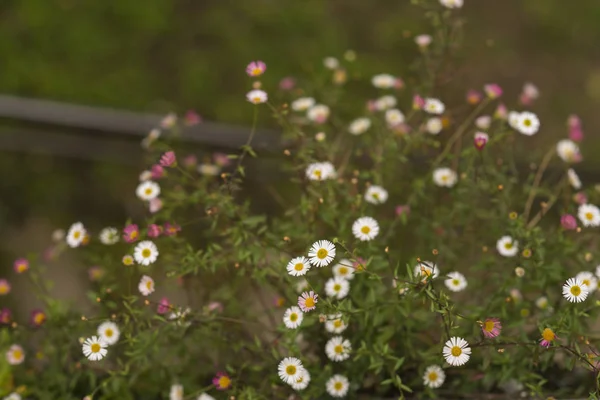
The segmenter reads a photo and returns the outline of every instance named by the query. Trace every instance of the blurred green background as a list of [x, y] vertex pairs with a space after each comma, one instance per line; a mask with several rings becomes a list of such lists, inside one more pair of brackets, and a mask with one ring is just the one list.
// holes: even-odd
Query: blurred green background
[[[357, 52], [356, 69], [367, 78], [376, 73], [389, 72], [410, 82], [416, 71], [409, 69], [418, 53], [412, 37], [432, 30], [421, 9], [407, 0], [153, 0], [145, 2], [134, 0], [81, 1], [77, 0], [3, 0], [0, 5], [0, 53], [3, 59], [0, 77], [0, 93], [92, 105], [161, 113], [196, 109], [206, 120], [250, 125], [252, 108], [243, 98], [251, 83], [243, 71], [248, 61], [260, 59], [269, 64], [263, 87], [272, 92], [283, 76], [306, 77], [323, 73], [322, 59], [327, 56], [341, 57], [348, 48]], [[593, 165], [600, 143], [595, 132], [600, 123], [600, 50], [600, 2], [594, 0], [488, 0], [465, 0], [465, 7], [458, 12], [467, 21], [458, 72], [449, 91], [439, 94], [443, 99], [463, 101], [465, 90], [495, 81], [505, 88], [505, 102], [513, 107], [524, 82], [531, 81], [540, 88], [541, 96], [532, 109], [541, 116], [542, 130], [528, 143], [544, 149], [566, 135], [565, 120], [570, 113], [580, 114], [587, 138], [583, 156]], [[76, 219], [88, 223], [121, 225], [127, 215], [142, 216], [143, 212], [133, 194], [140, 168], [110, 163], [63, 159], [47, 155], [2, 152], [0, 159], [0, 237], [5, 239], [3, 263], [33, 245], [30, 235], [14, 235], [15, 229], [23, 230], [28, 221], [44, 220], [47, 226], [67, 227]], [[365, 98], [357, 98], [357, 105], [376, 95], [374, 88], [365, 88]]]

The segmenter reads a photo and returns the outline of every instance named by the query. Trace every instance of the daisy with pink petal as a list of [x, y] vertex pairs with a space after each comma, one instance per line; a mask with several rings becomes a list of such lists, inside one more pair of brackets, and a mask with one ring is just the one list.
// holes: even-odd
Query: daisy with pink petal
[[262, 61], [251, 61], [246, 68], [246, 72], [249, 76], [254, 77], [262, 75], [266, 70], [266, 64]]
[[500, 334], [502, 327], [500, 320], [497, 318], [487, 318], [484, 322], [480, 323], [482, 330], [483, 335], [487, 338], [495, 338]]
[[135, 224], [128, 224], [123, 230], [123, 238], [125, 242], [130, 243], [136, 242], [139, 238], [139, 229], [137, 225]]
[[318, 301], [318, 295], [313, 292], [315, 291], [312, 291], [308, 292], [304, 292], [299, 296], [298, 301], [298, 305], [303, 312], [308, 312], [315, 309], [316, 308], [316, 304]]
[[20, 274], [26, 272], [29, 268], [29, 263], [27, 259], [23, 258], [20, 258], [14, 261], [14, 269], [16, 273]]
[[555, 334], [552, 329], [549, 328], [545, 328], [542, 333], [542, 338], [540, 341], [540, 345], [543, 347], [550, 347], [550, 346], [554, 340], [559, 338], [555, 335]]

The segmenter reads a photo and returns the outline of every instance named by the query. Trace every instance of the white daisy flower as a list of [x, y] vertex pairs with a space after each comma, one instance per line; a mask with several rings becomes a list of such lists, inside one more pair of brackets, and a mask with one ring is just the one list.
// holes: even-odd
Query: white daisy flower
[[100, 232], [99, 237], [102, 244], [108, 245], [112, 245], [118, 242], [119, 240], [119, 233], [117, 229], [113, 227], [106, 227]]
[[355, 269], [351, 260], [346, 259], [342, 259], [332, 268], [334, 276], [349, 280], [353, 280]]
[[325, 240], [321, 240], [314, 243], [311, 247], [308, 253], [308, 257], [312, 265], [319, 267], [327, 266], [332, 262], [335, 257], [336, 253], [336, 249], [334, 244], [329, 241]]
[[497, 240], [497, 249], [500, 254], [505, 257], [511, 257], [515, 256], [518, 252], [519, 248], [518, 247], [518, 241], [515, 241], [512, 237], [508, 236], [504, 236]]
[[583, 204], [578, 207], [578, 217], [585, 227], [595, 227], [600, 226], [600, 210], [597, 206], [590, 204]]
[[432, 117], [434, 118], [429, 118], [426, 123], [425, 128], [427, 132], [433, 135], [436, 135], [440, 133], [443, 127], [442, 121], [441, 119], [437, 117]]
[[203, 393], [196, 399], [199, 400], [216, 400], [215, 398], [205, 393]]
[[149, 295], [155, 291], [155, 286], [154, 282], [152, 278], [146, 275], [143, 275], [138, 285], [138, 289], [140, 293], [144, 296], [148, 296]]
[[537, 307], [541, 309], [545, 309], [548, 308], [549, 302], [548, 303], [548, 298], [544, 296], [543, 296], [536, 299], [535, 303]]
[[526, 111], [521, 113], [520, 114], [517, 123], [517, 130], [524, 135], [531, 136], [538, 132], [540, 126], [540, 122], [537, 116], [533, 113]]
[[306, 274], [311, 267], [308, 258], [301, 256], [303, 257], [298, 257], [294, 258], [288, 263], [287, 268], [288, 273], [293, 276], [302, 276]]
[[351, 348], [351, 344], [349, 340], [344, 338], [340, 336], [335, 336], [330, 339], [326, 344], [325, 349], [326, 354], [330, 360], [337, 362], [344, 361], [350, 357]]
[[431, 365], [426, 368], [423, 377], [424, 385], [431, 388], [438, 388], [444, 383], [445, 379], [445, 374], [443, 370], [440, 366], [436, 365]]
[[451, 365], [456, 366], [460, 366], [465, 364], [469, 360], [471, 352], [471, 348], [469, 347], [468, 343], [465, 339], [458, 337], [453, 337], [445, 343], [443, 350], [443, 354], [447, 362]]
[[262, 90], [252, 90], [246, 94], [246, 100], [254, 104], [259, 104], [264, 103], [268, 100], [268, 96], [266, 92]]
[[444, 6], [451, 9], [457, 8], [461, 8], [463, 5], [463, 0], [440, 0], [440, 3]]
[[581, 281], [575, 278], [569, 278], [563, 286], [563, 297], [571, 302], [580, 302], [584, 301], [587, 297], [589, 293], [588, 287]]
[[467, 287], [467, 281], [463, 274], [456, 272], [452, 272], [447, 274], [447, 278], [444, 282], [448, 289], [454, 292], [459, 292], [463, 290]]
[[457, 176], [456, 172], [451, 169], [446, 167], [441, 167], [443, 168], [438, 168], [433, 171], [433, 180], [436, 185], [442, 187], [452, 187], [456, 184], [457, 180]]
[[346, 330], [347, 326], [342, 319], [342, 314], [338, 313], [333, 315], [328, 315], [325, 323], [325, 327], [326, 331], [332, 333], [339, 334]]
[[14, 392], [3, 398], [5, 400], [22, 400], [22, 399], [21, 395], [16, 392]]
[[310, 180], [322, 181], [328, 179], [332, 179], [337, 176], [335, 170], [334, 166], [329, 162], [316, 162], [308, 165], [306, 169], [306, 177]]
[[295, 382], [290, 385], [294, 390], [299, 391], [306, 389], [306, 388], [310, 382], [311, 378], [309, 372], [305, 369], [303, 369], [300, 375], [295, 381]]
[[159, 253], [156, 245], [151, 241], [147, 240], [141, 242], [137, 244], [134, 250], [134, 257], [137, 263], [143, 265], [147, 266], [153, 263], [157, 260]]
[[482, 130], [487, 130], [491, 125], [492, 118], [488, 115], [484, 115], [479, 117], [475, 120], [475, 123], [476, 127]]
[[580, 150], [578, 146], [574, 141], [567, 139], [562, 139], [557, 144], [557, 153], [561, 159], [567, 162], [572, 163], [580, 160], [581, 155], [580, 154]]
[[350, 124], [348, 129], [351, 134], [355, 135], [359, 135], [364, 133], [369, 129], [371, 125], [371, 120], [368, 118], [363, 118], [365, 117], [356, 119]]
[[396, 109], [388, 109], [385, 113], [385, 119], [388, 126], [390, 128], [396, 127], [397, 125], [401, 124], [405, 121], [405, 117], [404, 115], [400, 110]]
[[337, 69], [339, 66], [339, 61], [334, 57], [326, 57], [323, 61], [324, 66], [329, 69], [332, 70]]
[[424, 280], [430, 277], [432, 279], [436, 278], [439, 274], [439, 270], [436, 264], [432, 262], [428, 261], [422, 261], [415, 266], [414, 271], [414, 277], [420, 278]]
[[520, 113], [515, 111], [510, 111], [507, 116], [507, 120], [510, 127], [516, 130], [518, 129], [519, 125], [520, 117]]
[[372, 77], [372, 83], [374, 87], [381, 89], [387, 89], [394, 88], [394, 87], [396, 83], [396, 78], [393, 76], [389, 74], [379, 74]]
[[170, 313], [169, 318], [169, 320], [171, 320], [175, 321], [178, 326], [187, 327], [191, 325], [191, 321], [186, 321], [186, 317], [191, 311], [192, 310], [188, 307], [184, 310], [180, 309], [174, 312]]
[[581, 180], [580, 179], [576, 172], [571, 168], [567, 171], [568, 180], [571, 185], [574, 189], [579, 190], [582, 186]]
[[105, 357], [107, 353], [107, 345], [105, 341], [98, 337], [94, 336], [85, 340], [82, 347], [83, 354], [90, 360], [94, 361], [98, 361]]
[[156, 183], [152, 181], [148, 180], [148, 181], [141, 182], [138, 186], [136, 190], [136, 194], [138, 198], [144, 201], [149, 201], [155, 198], [157, 198], [160, 193], [160, 186]]
[[345, 279], [335, 277], [328, 280], [325, 285], [325, 291], [328, 297], [334, 297], [340, 300], [344, 298], [348, 295], [350, 287], [349, 281]]
[[354, 222], [352, 228], [353, 233], [356, 238], [362, 241], [369, 241], [373, 239], [378, 235], [379, 231], [379, 226], [376, 220], [370, 217], [361, 217]]
[[299, 307], [293, 306], [285, 311], [283, 318], [284, 323], [286, 327], [290, 329], [294, 329], [298, 328], [301, 324], [303, 320], [303, 314]]
[[78, 247], [83, 241], [87, 233], [86, 230], [81, 222], [77, 222], [70, 226], [66, 239], [68, 245], [73, 248]]
[[445, 105], [439, 99], [431, 98], [427, 98], [424, 100], [424, 104], [423, 109], [428, 113], [437, 115], [442, 114], [445, 110]]
[[290, 385], [296, 382], [296, 381], [301, 375], [304, 370], [302, 363], [298, 358], [292, 357], [286, 357], [279, 363], [278, 368], [278, 373], [281, 380]]
[[414, 38], [415, 42], [419, 47], [424, 48], [428, 47], [431, 43], [433, 38], [429, 35], [425, 34], [420, 34], [422, 35], [419, 35]]
[[103, 323], [98, 326], [97, 333], [102, 340], [109, 346], [115, 344], [119, 339], [120, 335], [120, 331], [117, 325], [112, 322], [108, 321]]
[[307, 110], [316, 104], [315, 99], [311, 97], [303, 97], [295, 100], [291, 103], [291, 106], [292, 110], [301, 112]]
[[385, 95], [375, 100], [374, 104], [374, 108], [379, 111], [384, 111], [392, 108], [396, 106], [397, 104], [397, 99], [393, 96], [389, 95]]
[[326, 390], [330, 396], [338, 398], [342, 398], [346, 396], [348, 392], [349, 388], [349, 382], [347, 378], [342, 375], [336, 374], [329, 379], [326, 383]]
[[328, 106], [321, 104], [317, 104], [308, 109], [307, 114], [308, 119], [315, 122], [322, 123], [326, 121], [330, 114], [330, 109]]
[[169, 400], [183, 400], [184, 396], [184, 389], [182, 385], [180, 384], [173, 384], [170, 389]]
[[587, 288], [590, 293], [594, 292], [598, 287], [598, 280], [594, 274], [591, 272], [586, 271], [578, 273], [575, 277], [575, 279], [581, 281], [583, 285]]
[[364, 196], [365, 201], [372, 204], [382, 204], [386, 202], [388, 198], [388, 192], [383, 187], [375, 185], [370, 185], [367, 189]]
[[25, 353], [23, 349], [20, 345], [14, 344], [12, 345], [11, 345], [6, 353], [6, 359], [10, 365], [17, 365], [22, 364], [25, 358]]

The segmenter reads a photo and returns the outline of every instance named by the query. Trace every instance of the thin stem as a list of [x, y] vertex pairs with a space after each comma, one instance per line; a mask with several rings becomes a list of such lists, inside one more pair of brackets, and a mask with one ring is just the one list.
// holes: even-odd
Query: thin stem
[[537, 190], [539, 186], [544, 172], [549, 164], [550, 161], [555, 152], [554, 148], [551, 148], [546, 154], [542, 160], [534, 179], [533, 185], [530, 191], [529, 196], [526, 203], [524, 214], [524, 219], [527, 220], [529, 216], [531, 209]]

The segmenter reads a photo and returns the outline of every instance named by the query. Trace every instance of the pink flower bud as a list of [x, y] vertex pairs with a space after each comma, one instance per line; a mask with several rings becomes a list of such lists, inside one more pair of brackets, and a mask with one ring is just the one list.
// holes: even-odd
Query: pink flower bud
[[466, 99], [468, 103], [473, 105], [477, 104], [481, 101], [483, 97], [481, 93], [475, 90], [469, 90], [466, 95]]
[[214, 153], [213, 156], [214, 163], [220, 167], [225, 167], [230, 165], [231, 163], [231, 159], [226, 154], [222, 153]]
[[480, 132], [476, 132], [474, 136], [474, 145], [476, 149], [481, 151], [486, 145], [489, 139], [489, 137], [486, 133]]
[[208, 309], [210, 311], [216, 311], [220, 313], [222, 312], [224, 308], [222, 303], [218, 302], [211, 302], [210, 304], [209, 302]]
[[506, 107], [503, 103], [500, 103], [497, 107], [494, 114], [494, 117], [498, 119], [505, 120], [506, 120], [508, 115], [508, 111]]
[[162, 208], [163, 204], [162, 200], [158, 197], [151, 200], [150, 199], [149, 205], [149, 209], [150, 213], [155, 213], [159, 211]]
[[153, 238], [159, 237], [162, 231], [162, 227], [159, 226], [155, 224], [150, 224], [147, 229], [147, 236]]
[[164, 224], [164, 229], [163, 231], [166, 236], [172, 236], [176, 235], [180, 230], [181, 232], [181, 227], [178, 225], [174, 223], [172, 224], [167, 222], [167, 223]]
[[569, 129], [569, 138], [575, 142], [580, 142], [583, 140], [584, 136], [583, 132], [580, 126], [572, 128]]
[[158, 164], [156, 164], [152, 166], [151, 171], [151, 177], [154, 181], [155, 180], [162, 178], [165, 174], [165, 172], [162, 166]]
[[201, 116], [194, 111], [192, 110], [187, 110], [184, 116], [184, 124], [187, 126], [193, 126], [198, 124], [202, 122], [202, 120]]
[[576, 115], [573, 114], [568, 117], [567, 124], [570, 129], [579, 128], [581, 128], [581, 122], [580, 118]]
[[294, 78], [290, 77], [284, 77], [279, 83], [279, 88], [282, 90], [287, 90], [285, 91], [291, 90], [295, 87], [296, 83]]
[[576, 218], [572, 215], [568, 214], [564, 214], [566, 215], [561, 216], [561, 226], [566, 230], [575, 230], [577, 227], [577, 222]]
[[492, 84], [488, 84], [484, 85], [484, 90], [486, 94], [489, 98], [494, 99], [499, 97], [502, 95], [503, 91], [501, 87], [497, 84], [493, 83]]
[[418, 94], [413, 96], [413, 104], [412, 106], [414, 110], [419, 110], [423, 108], [425, 103], [424, 99], [419, 95]]
[[176, 166], [176, 157], [174, 152], [172, 151], [168, 151], [162, 155], [160, 161], [160, 165], [164, 167], [172, 167]]
[[408, 215], [410, 212], [410, 206], [408, 205], [398, 205], [395, 210], [397, 216], [399, 216], [399, 217], [405, 214], [408, 216]]
[[394, 82], [394, 88], [398, 90], [404, 88], [405, 85], [403, 80], [400, 78], [396, 78]]
[[489, 128], [491, 124], [491, 117], [488, 115], [484, 115], [479, 117], [475, 120], [475, 124], [477, 128], [485, 130]]
[[195, 155], [191, 154], [184, 158], [183, 163], [184, 166], [189, 169], [193, 169], [196, 167], [197, 163], [197, 158]]
[[164, 297], [160, 300], [160, 301], [157, 307], [157, 313], [160, 314], [164, 314], [168, 312], [170, 308], [170, 304], [168, 298]]
[[583, 192], [578, 192], [573, 195], [573, 199], [577, 204], [581, 205], [586, 204], [588, 203], [588, 199], [585, 193]]
[[10, 309], [6, 308], [2, 308], [0, 311], [0, 324], [8, 324], [11, 322], [12, 318], [12, 313]]
[[415, 37], [415, 42], [419, 47], [424, 48], [428, 47], [431, 43], [433, 38], [429, 35], [426, 34], [422, 34]]

